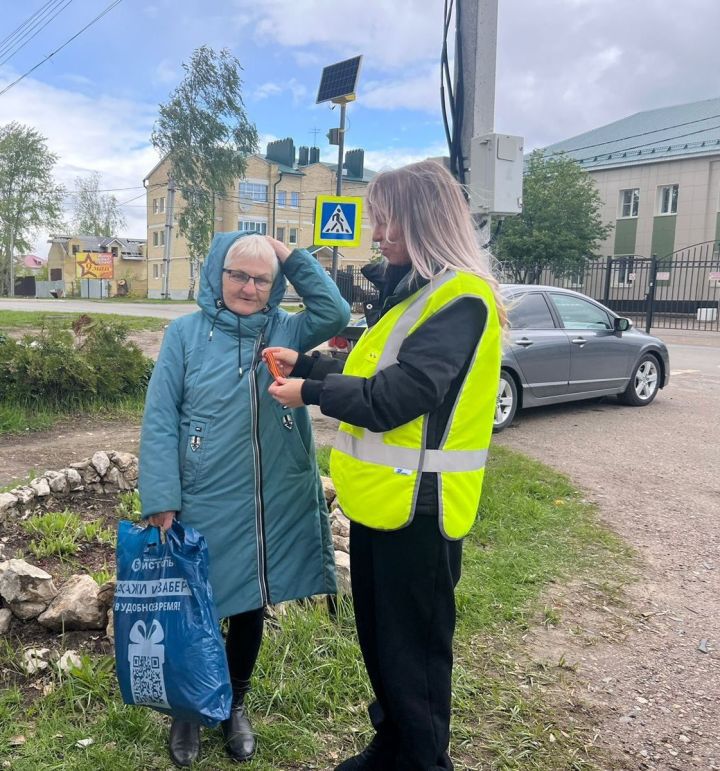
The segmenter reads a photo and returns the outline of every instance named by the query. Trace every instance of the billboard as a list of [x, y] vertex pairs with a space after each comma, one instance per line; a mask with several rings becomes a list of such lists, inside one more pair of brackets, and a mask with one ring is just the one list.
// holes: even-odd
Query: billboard
[[84, 279], [113, 279], [113, 256], [111, 253], [83, 252], [79, 252], [75, 254], [76, 264], [76, 272], [77, 278]]

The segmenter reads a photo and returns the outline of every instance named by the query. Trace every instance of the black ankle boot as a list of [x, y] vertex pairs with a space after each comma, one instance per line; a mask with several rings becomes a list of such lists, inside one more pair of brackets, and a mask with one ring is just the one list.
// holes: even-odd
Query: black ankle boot
[[395, 771], [395, 760], [397, 752], [395, 742], [383, 735], [377, 733], [368, 746], [360, 753], [344, 761], [336, 767], [334, 771]]
[[171, 725], [169, 740], [169, 752], [172, 762], [179, 767], [190, 767], [198, 757], [200, 749], [200, 726], [196, 724], [186, 721], [174, 719]]
[[243, 699], [234, 699], [230, 718], [222, 722], [222, 728], [227, 753], [235, 762], [243, 762], [249, 760], [254, 755], [256, 747], [255, 738], [248, 718], [246, 714]]

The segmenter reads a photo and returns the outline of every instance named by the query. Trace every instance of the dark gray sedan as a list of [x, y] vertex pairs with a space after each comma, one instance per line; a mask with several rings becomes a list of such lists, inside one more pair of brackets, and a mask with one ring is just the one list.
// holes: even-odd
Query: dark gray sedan
[[574, 291], [549, 286], [503, 285], [510, 325], [506, 335], [494, 427], [496, 432], [510, 426], [518, 409], [617, 394], [621, 401], [632, 406], [646, 406], [652, 402], [660, 389], [668, 384], [670, 373], [668, 349], [662, 341], [632, 327], [632, 323], [590, 298]]

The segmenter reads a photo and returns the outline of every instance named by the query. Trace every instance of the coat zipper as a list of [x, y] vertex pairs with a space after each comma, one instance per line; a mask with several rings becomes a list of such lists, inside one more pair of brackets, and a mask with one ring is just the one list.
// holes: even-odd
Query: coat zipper
[[254, 347], [250, 373], [250, 396], [252, 429], [251, 433], [255, 478], [255, 503], [256, 525], [256, 538], [258, 558], [258, 578], [262, 603], [266, 606], [270, 601], [267, 576], [267, 567], [264, 519], [264, 505], [262, 491], [262, 466], [259, 427], [259, 399], [256, 373], [258, 361], [258, 353], [263, 343], [264, 337], [263, 330], [258, 337]]

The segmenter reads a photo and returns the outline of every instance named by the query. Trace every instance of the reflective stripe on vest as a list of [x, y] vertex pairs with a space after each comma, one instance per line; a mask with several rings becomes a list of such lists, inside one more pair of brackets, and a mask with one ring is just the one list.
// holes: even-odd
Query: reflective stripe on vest
[[387, 466], [396, 469], [423, 472], [453, 472], [474, 471], [484, 468], [487, 460], [488, 450], [447, 451], [424, 449], [414, 449], [388, 445], [376, 439], [380, 435], [367, 432], [361, 439], [344, 432], [338, 432], [334, 444], [335, 448], [361, 461]]

